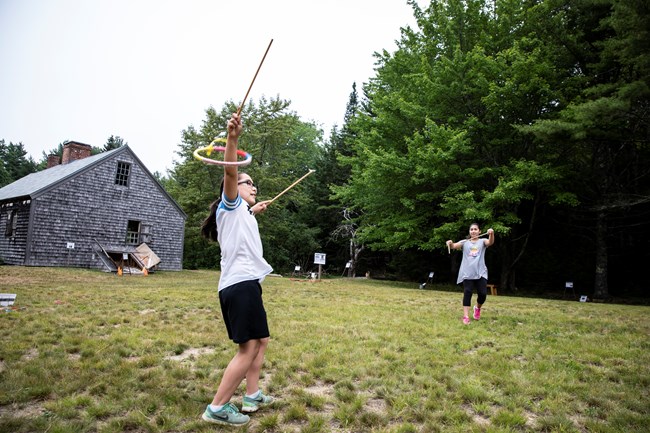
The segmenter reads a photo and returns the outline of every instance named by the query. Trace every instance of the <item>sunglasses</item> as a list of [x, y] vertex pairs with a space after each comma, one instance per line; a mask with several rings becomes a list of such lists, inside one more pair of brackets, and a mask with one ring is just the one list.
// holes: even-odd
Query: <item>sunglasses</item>
[[238, 182], [238, 185], [245, 184], [249, 186], [250, 187], [256, 188], [256, 186], [253, 182], [253, 181], [249, 179], [247, 180], [246, 180]]

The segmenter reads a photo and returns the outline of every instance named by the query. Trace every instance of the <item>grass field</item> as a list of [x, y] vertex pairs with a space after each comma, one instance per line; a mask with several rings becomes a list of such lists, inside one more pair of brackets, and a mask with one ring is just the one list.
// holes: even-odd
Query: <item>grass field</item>
[[[262, 284], [272, 337], [261, 381], [265, 391], [278, 399], [272, 406], [252, 415], [251, 423], [238, 431], [265, 432], [650, 432], [650, 307], [573, 302], [499, 296], [489, 296], [481, 320], [464, 327], [461, 322], [461, 291], [417, 290], [417, 285], [368, 280], [331, 279], [313, 283], [270, 277]], [[0, 312], [0, 432], [213, 432], [222, 428], [202, 422], [200, 415], [213, 396], [223, 370], [235, 352], [236, 346], [228, 340], [221, 317], [216, 289], [218, 273], [206, 271], [160, 272], [146, 276], [119, 276], [91, 270], [0, 266], [0, 292], [18, 294], [13, 310]], [[233, 400], [240, 406], [243, 385]]]

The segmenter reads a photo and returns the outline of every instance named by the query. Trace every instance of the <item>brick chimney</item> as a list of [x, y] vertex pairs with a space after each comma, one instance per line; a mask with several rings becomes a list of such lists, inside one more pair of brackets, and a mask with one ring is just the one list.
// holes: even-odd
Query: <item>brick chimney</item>
[[91, 151], [92, 147], [89, 145], [77, 142], [71, 141], [64, 145], [63, 149], [62, 160], [61, 164], [66, 164], [77, 160], [85, 158], [91, 155]]
[[59, 156], [55, 154], [50, 154], [52, 155], [48, 155], [47, 160], [47, 168], [50, 168], [56, 166], [60, 164], [60, 160]]

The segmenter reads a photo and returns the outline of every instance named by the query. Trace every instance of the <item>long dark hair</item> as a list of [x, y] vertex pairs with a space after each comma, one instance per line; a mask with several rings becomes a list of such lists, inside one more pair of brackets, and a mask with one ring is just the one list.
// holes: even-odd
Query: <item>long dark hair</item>
[[[218, 241], [218, 234], [216, 222], [216, 212], [220, 204], [224, 189], [224, 184], [225, 178], [222, 178], [220, 185], [220, 189], [218, 198], [210, 204], [210, 212], [207, 218], [203, 222], [201, 228], [201, 235], [207, 239], [214, 241]], [[237, 179], [239, 179], [243, 173], [238, 173]]]
[[218, 234], [216, 222], [216, 211], [221, 201], [221, 193], [218, 199], [210, 204], [210, 213], [208, 217], [203, 221], [201, 228], [201, 235], [207, 239], [217, 242], [218, 238]]

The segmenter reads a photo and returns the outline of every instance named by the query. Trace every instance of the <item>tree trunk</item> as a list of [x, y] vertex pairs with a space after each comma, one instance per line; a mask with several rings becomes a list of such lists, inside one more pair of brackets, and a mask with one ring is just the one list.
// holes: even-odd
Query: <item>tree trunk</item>
[[356, 262], [354, 252], [354, 240], [352, 237], [349, 242], [349, 248], [350, 266], [348, 269], [348, 277], [351, 278], [355, 276], [356, 270]]
[[348, 269], [348, 277], [354, 277], [356, 273], [356, 266], [360, 253], [366, 248], [362, 245], [358, 247], [353, 237], [350, 241], [350, 252], [349, 250], [350, 258], [350, 266]]
[[[525, 252], [536, 221], [537, 213], [541, 202], [541, 198], [540, 194], [536, 194], [533, 204], [528, 226], [528, 231], [521, 237], [514, 239], [511, 237], [510, 246], [505, 246], [500, 250], [503, 252], [507, 252], [502, 259], [502, 264], [501, 287], [507, 290], [515, 292], [517, 291], [516, 284], [516, 267], [518, 263], [523, 256]], [[514, 251], [515, 245], [515, 241], [517, 241], [523, 237], [523, 242], [518, 252]]]
[[499, 252], [501, 263], [501, 273], [499, 287], [505, 291], [516, 291], [514, 275], [514, 267], [512, 261], [512, 253], [511, 249], [515, 247], [513, 245], [510, 241], [508, 244], [501, 244], [499, 248]]
[[594, 288], [594, 292], [593, 297], [597, 299], [605, 299], [609, 298], [608, 287], [608, 263], [607, 240], [607, 222], [606, 211], [599, 211], [597, 215], [596, 230], [596, 262]]

